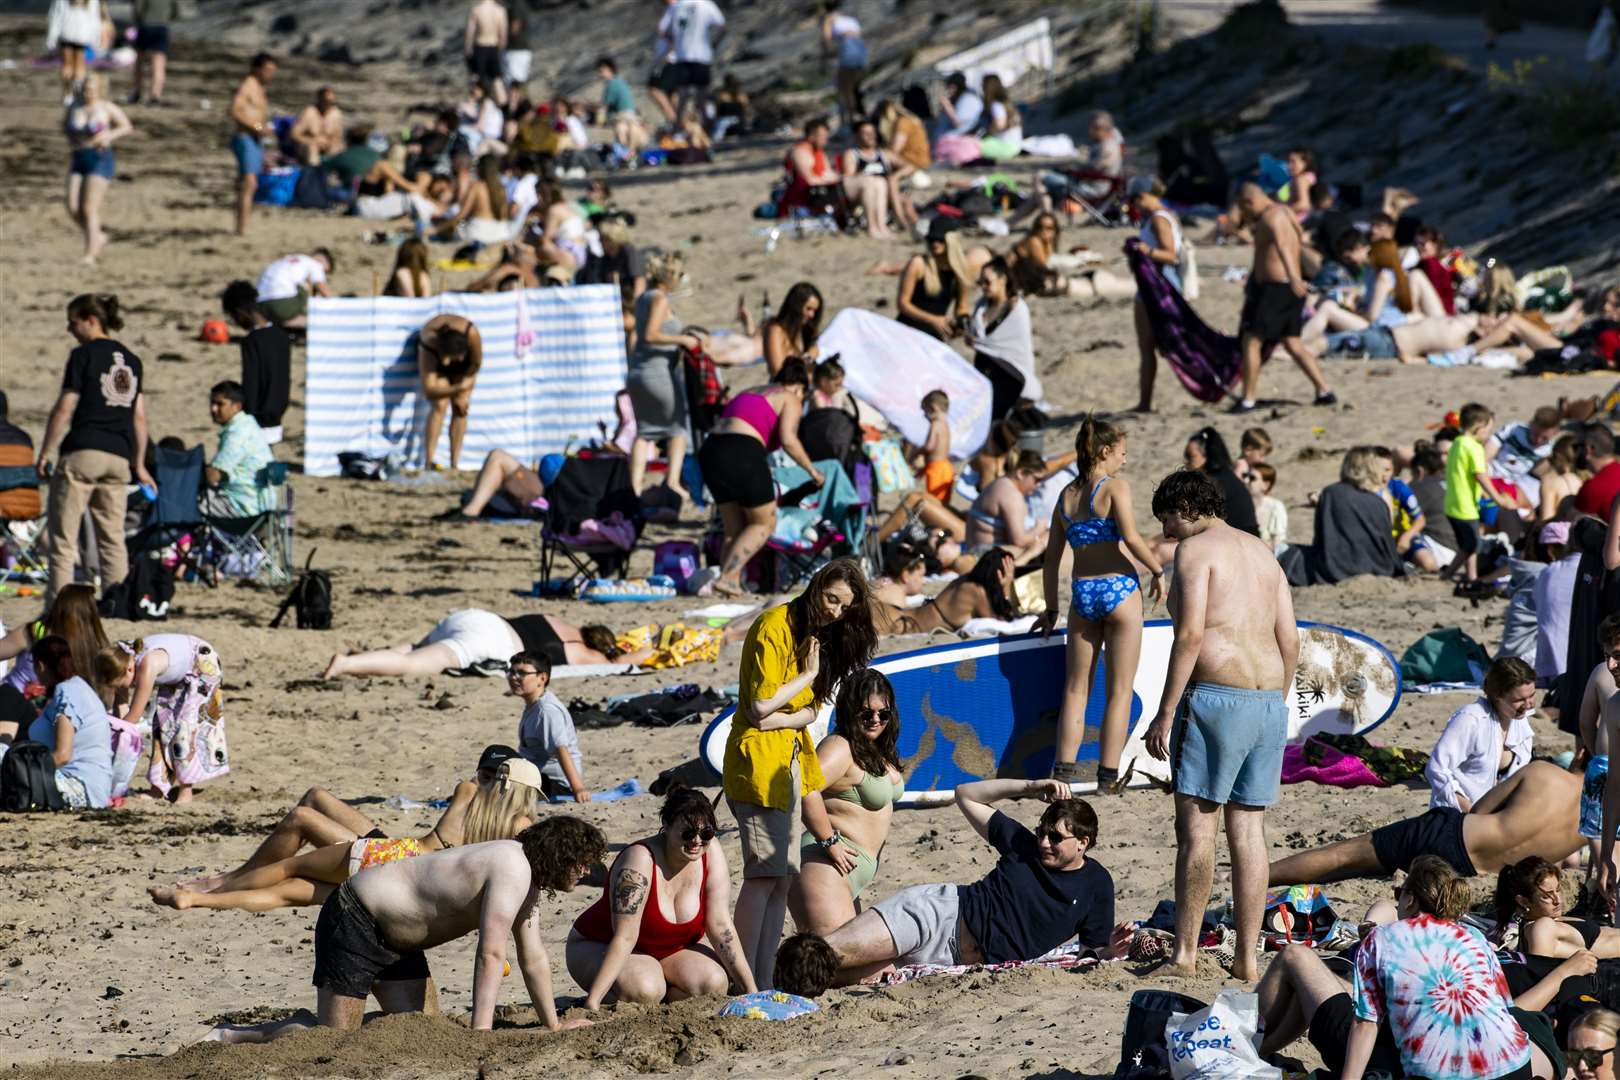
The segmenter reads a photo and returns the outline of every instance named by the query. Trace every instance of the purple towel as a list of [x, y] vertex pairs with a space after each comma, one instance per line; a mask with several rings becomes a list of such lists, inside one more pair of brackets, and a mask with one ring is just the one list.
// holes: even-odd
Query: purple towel
[[1282, 783], [1288, 784], [1310, 781], [1342, 788], [1354, 788], [1362, 786], [1385, 786], [1366, 764], [1358, 758], [1327, 747], [1323, 748], [1323, 765], [1312, 765], [1307, 763], [1303, 744], [1294, 744], [1285, 747], [1281, 777]]
[[1219, 333], [1206, 324], [1181, 294], [1164, 277], [1146, 255], [1140, 241], [1133, 238], [1125, 242], [1125, 251], [1138, 288], [1138, 295], [1145, 305], [1158, 348], [1189, 393], [1204, 402], [1215, 403], [1222, 400], [1241, 373], [1241, 352], [1238, 339]]

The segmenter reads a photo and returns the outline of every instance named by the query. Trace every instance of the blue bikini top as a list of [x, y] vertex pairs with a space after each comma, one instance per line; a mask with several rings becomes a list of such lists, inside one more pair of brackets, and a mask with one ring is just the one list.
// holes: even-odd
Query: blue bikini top
[[1118, 524], [1110, 517], [1097, 517], [1093, 505], [1098, 490], [1110, 477], [1104, 476], [1092, 490], [1087, 502], [1087, 512], [1092, 516], [1075, 521], [1063, 515], [1066, 524], [1065, 535], [1069, 544], [1074, 548], [1100, 543], [1119, 543], [1122, 539]]

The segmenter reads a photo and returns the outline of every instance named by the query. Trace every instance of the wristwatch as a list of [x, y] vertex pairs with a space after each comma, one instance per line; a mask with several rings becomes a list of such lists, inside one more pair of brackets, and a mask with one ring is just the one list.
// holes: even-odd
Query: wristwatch
[[814, 842], [824, 850], [830, 849], [830, 847], [843, 841], [841, 833], [835, 828], [832, 834], [827, 839], [818, 839]]

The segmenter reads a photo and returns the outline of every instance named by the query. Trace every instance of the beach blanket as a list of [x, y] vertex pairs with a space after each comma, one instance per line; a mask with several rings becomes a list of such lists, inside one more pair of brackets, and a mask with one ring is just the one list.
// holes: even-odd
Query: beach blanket
[[1376, 746], [1359, 735], [1320, 733], [1302, 743], [1285, 747], [1282, 774], [1282, 783], [1312, 781], [1346, 789], [1364, 786], [1389, 786], [1423, 775], [1428, 762], [1428, 753], [1399, 747]]
[[1218, 332], [1204, 322], [1183, 295], [1170, 284], [1143, 252], [1140, 242], [1133, 238], [1125, 244], [1127, 258], [1138, 288], [1138, 296], [1144, 303], [1159, 351], [1188, 392], [1201, 401], [1212, 403], [1221, 401], [1240, 375], [1241, 355], [1238, 339]]
[[914, 446], [925, 444], [929, 425], [921, 409], [921, 397], [935, 388], [948, 394], [952, 456], [959, 459], [972, 455], [988, 439], [992, 391], [988, 380], [949, 345], [882, 315], [856, 308], [844, 308], [818, 337], [821, 358], [837, 354], [845, 371], [845, 386], [853, 395], [877, 409]]
[[695, 626], [679, 621], [665, 624], [648, 624], [629, 631], [617, 639], [618, 647], [628, 653], [650, 647], [658, 649], [653, 655], [642, 662], [642, 667], [649, 669], [667, 669], [692, 663], [718, 661], [723, 634], [722, 629], [705, 625]]
[[1011, 961], [995, 964], [955, 965], [922, 964], [899, 967], [884, 973], [875, 981], [875, 985], [884, 986], [898, 985], [921, 977], [941, 975], [958, 975], [981, 972], [999, 972], [1039, 966], [1049, 968], [1082, 971], [1102, 964], [1095, 956], [1081, 956], [1081, 947], [1076, 942], [1059, 947], [1036, 959], [1025, 961]]
[[[472, 398], [462, 464], [475, 469], [491, 449], [503, 448], [527, 463], [597, 436], [599, 421], [611, 429], [616, 421], [615, 394], [625, 385], [626, 367], [619, 293], [612, 285], [480, 294], [448, 293], [428, 298], [313, 298], [309, 306], [305, 472], [315, 476], [339, 475], [338, 454], [347, 451], [409, 464], [422, 461], [421, 428], [428, 409], [419, 389], [415, 348], [418, 328], [439, 314], [455, 314], [470, 319], [480, 331], [484, 359]], [[434, 459], [448, 462], [448, 423]]]

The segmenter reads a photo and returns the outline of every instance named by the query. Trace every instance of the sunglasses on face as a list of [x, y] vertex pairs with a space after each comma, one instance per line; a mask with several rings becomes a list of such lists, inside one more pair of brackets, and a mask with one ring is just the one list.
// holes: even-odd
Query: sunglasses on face
[[1046, 840], [1049, 845], [1053, 847], [1060, 846], [1064, 841], [1075, 838], [1068, 834], [1064, 834], [1054, 829], [1042, 829], [1037, 832], [1037, 837]]
[[863, 722], [875, 718], [886, 724], [893, 718], [893, 710], [889, 708], [874, 709], [867, 707], [856, 710], [856, 715]]
[[681, 832], [683, 843], [688, 844], [699, 842], [706, 844], [714, 839], [716, 835], [716, 829], [709, 826], [689, 827]]
[[1587, 1049], [1572, 1049], [1565, 1052], [1566, 1061], [1572, 1066], [1595, 1070], [1601, 1066], [1604, 1060], [1614, 1051], [1613, 1047], [1605, 1050]]

